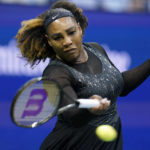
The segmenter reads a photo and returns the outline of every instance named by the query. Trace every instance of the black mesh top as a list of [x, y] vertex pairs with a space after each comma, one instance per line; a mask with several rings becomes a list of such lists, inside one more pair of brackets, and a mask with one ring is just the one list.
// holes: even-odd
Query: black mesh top
[[[67, 94], [68, 95], [74, 99], [79, 98], [79, 94], [77, 94], [77, 90], [74, 87], [74, 82], [75, 82], [74, 78], [70, 72], [64, 67], [60, 66], [62, 65], [57, 65], [53, 64], [53, 61], [51, 61], [51, 64], [47, 66], [43, 74], [43, 76], [47, 76], [51, 79], [57, 80], [60, 85]], [[148, 60], [136, 68], [133, 69], [122, 73], [124, 84], [123, 88], [120, 94], [120, 96], [125, 96], [141, 84], [150, 74], [150, 60]], [[101, 74], [103, 69], [102, 64], [102, 63], [98, 58], [97, 56], [90, 52], [87, 53], [89, 57], [87, 62], [80, 64], [66, 64], [70, 67], [73, 68], [79, 72], [86, 74], [97, 75], [97, 74]], [[88, 119], [89, 117], [89, 112], [86, 110], [72, 109], [63, 114], [64, 119], [67, 120], [71, 120], [75, 121], [80, 120], [84, 115], [85, 121], [86, 119], [86, 115]], [[105, 51], [101, 46], [96, 43], [88, 43], [83, 45], [93, 47], [108, 59], [112, 65], [113, 66], [114, 66], [112, 62], [109, 59]], [[69, 104], [73, 102], [74, 101], [67, 96], [65, 94], [62, 99], [60, 107]], [[83, 97], [85, 98], [89, 97], [87, 96], [88, 97]]]
[[[109, 109], [101, 115], [95, 115], [89, 112], [88, 110], [85, 109], [76, 109], [75, 108], [65, 112], [62, 115], [58, 116], [58, 119], [56, 123], [55, 127], [45, 139], [41, 145], [40, 150], [52, 150], [55, 149], [56, 150], [64, 149], [64, 150], [85, 150], [85, 149], [92, 150], [122, 150], [122, 131], [121, 131], [121, 122], [119, 117], [115, 105], [116, 104], [116, 99], [118, 96], [125, 96], [137, 87], [150, 75], [150, 60], [145, 61], [143, 64], [129, 71], [121, 73], [119, 72], [111, 62], [103, 48], [96, 43], [87, 43], [83, 45], [85, 46], [86, 49], [88, 47], [94, 48], [96, 51], [100, 51], [101, 56], [96, 55], [93, 52], [87, 51], [89, 57], [87, 62], [81, 64], [66, 64], [55, 59], [51, 61], [51, 64], [46, 67], [45, 71], [43, 72], [43, 76], [48, 76], [51, 79], [57, 80], [63, 89], [71, 98], [65, 95], [63, 95], [60, 107], [71, 103], [73, 103], [74, 99], [84, 96], [85, 98], [93, 95], [90, 95], [90, 91], [93, 93], [94, 92], [99, 92], [95, 94], [105, 94], [105, 90], [98, 91], [96, 88], [91, 88], [90, 83], [94, 87], [95, 83], [99, 83], [101, 80], [103, 85], [100, 85], [98, 88], [100, 87], [108, 90], [107, 93], [111, 100], [111, 105]], [[98, 139], [97, 136], [95, 135], [95, 128], [103, 123], [112, 125], [116, 129], [118, 133], [118, 138], [112, 142], [104, 142]], [[113, 74], [113, 77], [109, 77], [103, 75], [106, 75], [108, 72], [110, 76], [112, 75], [109, 72], [108, 67], [112, 68], [110, 69]], [[104, 58], [108, 60], [106, 61], [108, 65], [105, 66]], [[107, 82], [107, 79], [112, 81]], [[101, 79], [98, 79], [97, 77], [100, 77]], [[101, 59], [102, 55], [104, 58]], [[94, 81], [96, 78], [97, 82]], [[108, 84], [105, 86], [104, 83]], [[102, 78], [104, 77], [104, 82]], [[113, 86], [111, 87], [111, 84], [113, 84]], [[96, 52], [96, 54], [99, 54]], [[81, 82], [82, 84], [79, 83]]]

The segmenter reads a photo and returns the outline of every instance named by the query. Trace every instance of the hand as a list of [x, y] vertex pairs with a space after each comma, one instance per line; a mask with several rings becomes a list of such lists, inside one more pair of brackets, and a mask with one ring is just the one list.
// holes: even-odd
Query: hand
[[103, 97], [96, 95], [94, 95], [89, 98], [91, 99], [96, 99], [100, 101], [100, 105], [96, 107], [94, 107], [90, 109], [87, 109], [92, 113], [98, 115], [102, 114], [102, 113], [108, 109], [110, 105], [110, 100], [109, 100], [106, 98], [101, 98]]

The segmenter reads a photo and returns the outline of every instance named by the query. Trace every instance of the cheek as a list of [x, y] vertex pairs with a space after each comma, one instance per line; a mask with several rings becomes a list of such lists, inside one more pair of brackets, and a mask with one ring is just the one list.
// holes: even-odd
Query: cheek
[[60, 53], [62, 48], [61, 45], [61, 44], [54, 42], [51, 44], [51, 46], [55, 52], [56, 53]]
[[79, 49], [80, 49], [82, 44], [82, 40], [81, 36], [78, 36], [76, 39], [76, 44]]
[[74, 39], [75, 42], [78, 46], [81, 45], [82, 41], [82, 37], [81, 34], [77, 34]]

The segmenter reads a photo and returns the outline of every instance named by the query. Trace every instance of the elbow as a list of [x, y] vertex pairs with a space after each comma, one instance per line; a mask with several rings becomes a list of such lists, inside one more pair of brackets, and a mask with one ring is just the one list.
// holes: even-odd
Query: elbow
[[128, 95], [130, 93], [128, 92], [123, 92], [119, 95], [122, 97], [124, 97]]
[[[119, 96], [123, 97], [128, 95], [130, 92], [129, 88], [124, 87], [124, 88]], [[128, 90], [127, 91], [127, 89], [128, 89]]]

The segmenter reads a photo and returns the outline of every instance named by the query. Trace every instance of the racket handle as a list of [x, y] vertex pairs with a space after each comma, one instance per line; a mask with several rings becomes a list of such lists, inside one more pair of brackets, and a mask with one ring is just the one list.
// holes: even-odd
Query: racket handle
[[96, 99], [79, 99], [77, 100], [78, 106], [78, 108], [92, 108], [100, 105], [100, 101]]

